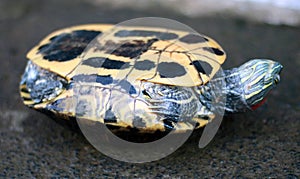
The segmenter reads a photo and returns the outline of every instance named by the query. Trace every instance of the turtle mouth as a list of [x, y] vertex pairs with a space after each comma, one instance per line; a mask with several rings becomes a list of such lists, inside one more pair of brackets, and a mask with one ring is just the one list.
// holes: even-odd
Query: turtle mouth
[[277, 85], [280, 81], [281, 80], [280, 75], [283, 68], [283, 67], [280, 63], [276, 62], [273, 67], [275, 74], [273, 78], [274, 80], [275, 85]]
[[276, 85], [280, 82], [280, 75], [278, 74], [277, 73], [274, 77], [274, 81]]

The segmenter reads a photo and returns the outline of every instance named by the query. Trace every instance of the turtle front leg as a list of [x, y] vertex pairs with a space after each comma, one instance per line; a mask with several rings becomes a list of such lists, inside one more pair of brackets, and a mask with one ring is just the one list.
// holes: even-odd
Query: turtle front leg
[[[165, 129], [168, 130], [176, 129], [176, 124], [180, 122], [192, 122], [191, 118], [192, 119], [197, 112], [199, 103], [191, 88], [174, 86], [162, 85], [146, 82], [145, 82], [143, 86], [143, 90], [142, 91], [143, 97], [148, 104], [148, 109], [150, 113], [157, 115], [157, 119], [164, 122]], [[181, 126], [180, 128], [185, 128]]]

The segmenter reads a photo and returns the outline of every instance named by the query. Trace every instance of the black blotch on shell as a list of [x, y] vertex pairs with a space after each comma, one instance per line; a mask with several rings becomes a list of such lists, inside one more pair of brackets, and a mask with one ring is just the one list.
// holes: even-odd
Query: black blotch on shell
[[157, 71], [158, 71], [161, 78], [171, 78], [183, 76], [187, 73], [184, 67], [181, 65], [177, 63], [173, 62], [162, 62], [158, 64]]
[[39, 47], [38, 52], [42, 54], [44, 59], [50, 61], [56, 61], [63, 62], [71, 60], [75, 58], [82, 53], [88, 44], [97, 36], [102, 33], [99, 31], [77, 30], [70, 33], [65, 33], [55, 36], [50, 39], [51, 42], [47, 44], [43, 45]]
[[96, 82], [99, 83], [104, 84], [102, 85], [107, 85], [113, 83], [113, 78], [109, 75], [97, 75], [96, 78]]
[[82, 74], [74, 76], [71, 80], [78, 82], [87, 82], [94, 83], [92, 82], [100, 83], [104, 85], [105, 85], [113, 83], [113, 78], [109, 75], [99, 75], [93, 74], [89, 75]]
[[120, 30], [114, 34], [114, 36], [119, 37], [133, 37], [152, 37], [152, 36], [157, 38], [161, 40], [169, 40], [178, 38], [178, 35], [174, 33], [166, 32], [149, 31], [147, 30]]
[[97, 68], [114, 69], [124, 69], [129, 67], [130, 66], [128, 62], [119, 61], [117, 60], [113, 60], [108, 58], [98, 57], [92, 57], [94, 58], [90, 58], [82, 62], [84, 63], [81, 64]]
[[29, 93], [28, 89], [26, 88], [21, 88], [20, 91], [25, 93]]
[[110, 109], [106, 111], [105, 114], [104, 119], [104, 123], [116, 123], [117, 121], [117, 119], [114, 113], [113, 113]]
[[211, 54], [215, 54], [219, 56], [225, 55], [224, 54], [224, 52], [217, 48], [209, 47], [203, 47], [202, 49], [206, 51], [213, 53]]
[[128, 41], [121, 44], [119, 46], [117, 43], [115, 47], [118, 47], [112, 50], [114, 51], [107, 51], [107, 52], [112, 54], [118, 56], [128, 57], [132, 59], [133, 58], [139, 57], [142, 53], [146, 52], [152, 44], [158, 40], [159, 39], [151, 39], [146, 42], [142, 40], [138, 40]]
[[31, 97], [22, 97], [23, 101], [31, 101], [32, 100]]
[[134, 68], [138, 70], [150, 70], [154, 68], [155, 67], [155, 63], [149, 60], [145, 60], [141, 61], [137, 61], [134, 65]]
[[113, 78], [109, 75], [99, 75], [93, 74], [89, 75], [82, 74], [78, 75], [75, 75], [71, 80], [75, 82], [79, 82], [96, 83], [100, 83], [104, 85], [114, 84], [117, 86], [118, 86], [126, 92], [130, 94], [137, 94], [137, 92], [135, 88], [131, 83], [126, 80], [113, 80]]
[[209, 76], [211, 73], [213, 68], [212, 67], [209, 63], [205, 62], [206, 61], [196, 60], [198, 61], [194, 61], [190, 63], [190, 65], [194, 65], [194, 66], [199, 73], [205, 74]]
[[92, 74], [94, 75], [90, 75], [78, 74], [80, 75], [76, 75], [71, 78], [72, 81], [79, 82], [95, 82], [96, 80], [96, 76], [98, 75]]
[[190, 34], [186, 35], [180, 38], [179, 41], [190, 44], [197, 43], [203, 43], [209, 41], [208, 39], [198, 34]]
[[118, 86], [119, 86], [128, 93], [132, 95], [133, 94], [137, 94], [137, 92], [135, 88], [131, 83], [126, 80], [121, 80], [118, 82]]

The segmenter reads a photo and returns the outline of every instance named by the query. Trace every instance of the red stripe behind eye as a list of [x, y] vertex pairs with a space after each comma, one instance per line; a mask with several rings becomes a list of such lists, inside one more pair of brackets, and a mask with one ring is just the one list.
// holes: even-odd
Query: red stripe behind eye
[[264, 98], [263, 100], [256, 104], [252, 106], [251, 107], [252, 110], [256, 110], [258, 108], [263, 104], [264, 104], [264, 103], [267, 99], [268, 98]]

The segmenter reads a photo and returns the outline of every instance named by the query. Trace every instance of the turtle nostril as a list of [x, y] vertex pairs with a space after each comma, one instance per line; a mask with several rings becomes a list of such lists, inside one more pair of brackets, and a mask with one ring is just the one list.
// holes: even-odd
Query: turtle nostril
[[280, 64], [280, 69], [279, 74], [280, 74], [283, 68], [282, 64], [281, 66]]

